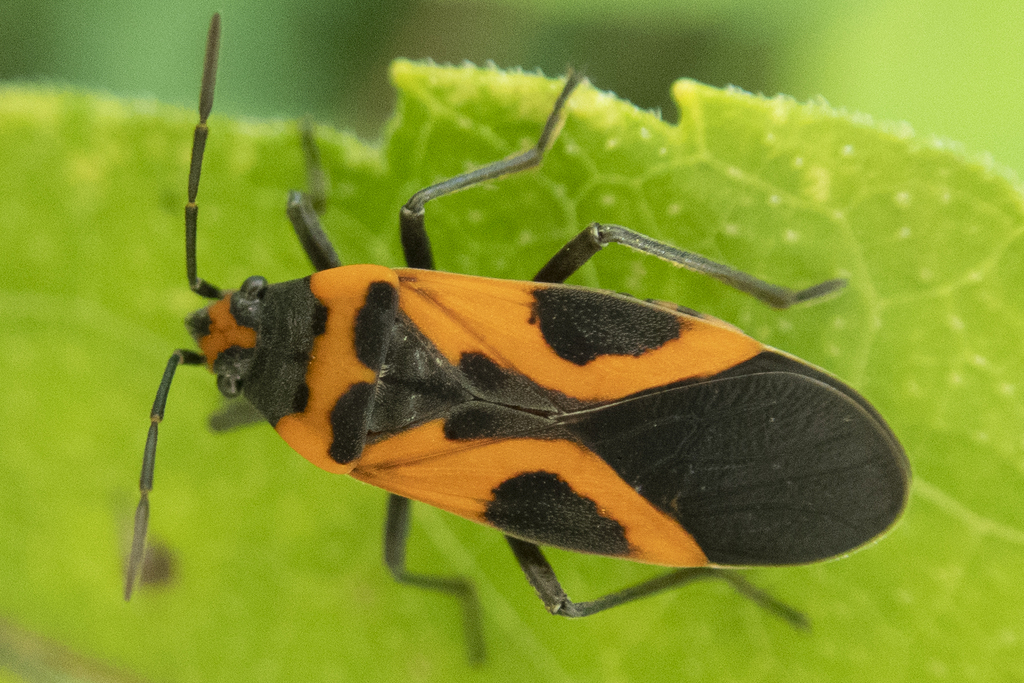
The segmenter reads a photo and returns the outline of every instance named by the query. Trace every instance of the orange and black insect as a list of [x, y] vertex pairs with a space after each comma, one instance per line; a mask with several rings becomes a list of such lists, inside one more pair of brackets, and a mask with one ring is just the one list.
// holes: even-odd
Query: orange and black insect
[[[614, 242], [716, 278], [778, 308], [833, 293], [845, 283], [835, 279], [797, 293], [614, 225], [592, 224], [557, 253], [529, 283], [435, 272], [423, 211], [428, 200], [537, 165], [558, 134], [565, 103], [581, 80], [570, 74], [534, 149], [416, 192], [399, 213], [406, 268], [341, 264], [306, 194], [292, 192], [287, 212], [316, 272], [309, 277], [277, 284], [250, 276], [235, 293], [223, 291], [197, 277], [195, 243], [199, 176], [213, 96], [220, 28], [216, 15], [210, 29], [186, 205], [186, 261], [190, 288], [216, 302], [188, 317], [186, 325], [202, 351], [176, 350], [167, 364], [153, 407], [140, 485], [141, 494], [125, 593], [130, 596], [144, 549], [157, 431], [176, 366], [207, 364], [225, 396], [242, 395], [298, 453], [328, 472], [344, 473], [390, 492], [385, 535], [385, 562], [398, 581], [456, 595], [465, 607], [471, 656], [482, 656], [476, 597], [469, 581], [411, 573], [405, 563], [410, 500], [421, 501], [500, 530], [550, 613], [584, 616], [696, 579], [722, 577], [751, 599], [799, 625], [804, 617], [721, 567], [805, 564], [845, 554], [882, 534], [899, 517], [907, 498], [911, 470], [900, 444], [876, 410], [854, 390], [818, 368], [761, 344], [730, 325], [685, 308], [562, 283], [604, 246]], [[590, 602], [575, 603], [565, 594], [539, 545], [676, 567], [672, 573]]]

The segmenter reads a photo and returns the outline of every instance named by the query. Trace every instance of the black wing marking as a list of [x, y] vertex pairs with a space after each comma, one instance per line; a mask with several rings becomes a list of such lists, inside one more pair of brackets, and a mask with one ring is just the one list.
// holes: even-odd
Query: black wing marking
[[[909, 466], [901, 447], [876, 412], [851, 389], [833, 379], [829, 384], [807, 374], [775, 371], [722, 377], [665, 388], [557, 419], [561, 427], [610, 464], [625, 481], [690, 532], [713, 563], [725, 565], [773, 565], [802, 564], [843, 554], [875, 538], [892, 524], [905, 506], [909, 484]], [[797, 361], [790, 361], [796, 370], [805, 367]]]

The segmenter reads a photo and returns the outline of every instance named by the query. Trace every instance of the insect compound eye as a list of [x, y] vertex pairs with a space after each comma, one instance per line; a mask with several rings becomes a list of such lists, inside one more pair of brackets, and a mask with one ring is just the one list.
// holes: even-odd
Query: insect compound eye
[[218, 375], [217, 380], [217, 387], [225, 397], [231, 398], [239, 395], [242, 387], [242, 382], [240, 378], [224, 375]]
[[243, 282], [239, 291], [246, 299], [261, 299], [265, 293], [268, 286], [267, 280], [261, 276], [251, 276]]
[[253, 349], [233, 346], [220, 352], [213, 364], [212, 370], [217, 376], [217, 387], [227, 397], [235, 397], [241, 392], [244, 380], [249, 374], [255, 353]]
[[251, 276], [244, 281], [238, 291], [231, 295], [231, 303], [230, 308], [231, 314], [239, 325], [257, 329], [259, 324], [261, 305], [269, 287], [267, 280], [261, 276]]

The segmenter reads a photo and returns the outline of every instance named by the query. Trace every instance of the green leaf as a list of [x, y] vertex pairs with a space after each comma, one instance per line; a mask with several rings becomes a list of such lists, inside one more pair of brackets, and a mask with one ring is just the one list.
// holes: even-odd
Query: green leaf
[[[808, 567], [749, 570], [750, 579], [811, 615], [815, 629], [799, 634], [718, 584], [697, 585], [574, 622], [550, 617], [537, 602], [499, 534], [421, 506], [415, 512], [409, 565], [416, 570], [471, 576], [482, 598], [490, 660], [475, 676], [491, 680], [990, 680], [1021, 675], [1022, 625], [1024, 385], [1018, 345], [1024, 314], [1021, 193], [1007, 173], [938, 142], [831, 110], [680, 81], [673, 90], [683, 116], [676, 126], [587, 86], [571, 98], [564, 130], [541, 168], [432, 202], [426, 211], [439, 269], [526, 279], [590, 220], [620, 223], [796, 289], [840, 275], [851, 281], [840, 297], [779, 313], [695, 274], [610, 246], [572, 281], [685, 304], [733, 322], [763, 341], [823, 366], [861, 390], [891, 422], [916, 471], [908, 514], [886, 538], [848, 558]], [[38, 636], [41, 650], [61, 648], [101, 668], [154, 680], [455, 680], [467, 676], [458, 606], [450, 599], [395, 585], [379, 561], [384, 494], [317, 470], [289, 450], [266, 424], [217, 436], [204, 426], [221, 401], [208, 373], [183, 367], [172, 389], [157, 464], [150, 537], [170, 564], [127, 604], [121, 600], [121, 576], [150, 404], [168, 354], [191, 344], [180, 320], [203, 303], [188, 291], [182, 260], [182, 210], [194, 114], [150, 102], [123, 102], [75, 92], [10, 86], [0, 89], [1, 271], [0, 400], [0, 663], [36, 681], [42, 676], [9, 663], [20, 656], [73, 680], [98, 680], [100, 675], [9, 644]], [[438, 180], [524, 149], [535, 141], [561, 83], [530, 75], [397, 62], [392, 73], [402, 99], [380, 149], [324, 127], [317, 130], [332, 190], [324, 222], [344, 261], [400, 265], [396, 213], [413, 192]], [[286, 191], [305, 185], [297, 125], [233, 121], [213, 115], [200, 193], [198, 271], [223, 288], [259, 273], [274, 281], [304, 276], [310, 270], [283, 213]], [[656, 574], [659, 569], [553, 551], [549, 554], [571, 596], [585, 600]]]

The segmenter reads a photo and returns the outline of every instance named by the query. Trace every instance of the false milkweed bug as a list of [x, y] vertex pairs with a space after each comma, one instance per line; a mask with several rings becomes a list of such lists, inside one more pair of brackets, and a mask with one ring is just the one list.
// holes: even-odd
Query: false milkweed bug
[[[416, 192], [399, 213], [400, 232], [407, 268], [341, 264], [307, 195], [293, 191], [286, 211], [316, 272], [302, 279], [272, 285], [255, 275], [231, 293], [198, 278], [196, 262], [197, 192], [216, 74], [220, 19], [214, 15], [209, 33], [186, 203], [186, 267], [191, 290], [216, 301], [185, 321], [201, 352], [177, 349], [168, 361], [151, 413], [125, 595], [129, 599], [144, 552], [158, 428], [176, 366], [207, 364], [224, 396], [242, 396], [300, 455], [329, 472], [344, 473], [389, 491], [383, 559], [397, 581], [457, 596], [464, 606], [471, 659], [483, 656], [477, 597], [465, 578], [418, 575], [405, 568], [410, 499], [424, 502], [501, 531], [545, 607], [553, 614], [580, 618], [696, 579], [722, 578], [753, 601], [799, 626], [805, 618], [723, 567], [805, 564], [841, 555], [879, 536], [896, 521], [906, 502], [911, 471], [904, 452], [882, 416], [856, 391], [816, 367], [755, 341], [727, 323], [675, 305], [562, 283], [607, 244], [617, 243], [715, 278], [779, 309], [837, 291], [845, 282], [835, 279], [801, 291], [791, 291], [613, 224], [591, 224], [567, 244], [527, 283], [436, 272], [425, 225], [425, 203], [461, 189], [535, 166], [558, 135], [566, 102], [582, 79], [570, 74], [533, 149]], [[589, 602], [574, 602], [566, 595], [539, 545], [679, 568], [671, 573]], [[306, 131], [307, 160], [317, 149]], [[225, 428], [247, 418], [226, 416]]]

